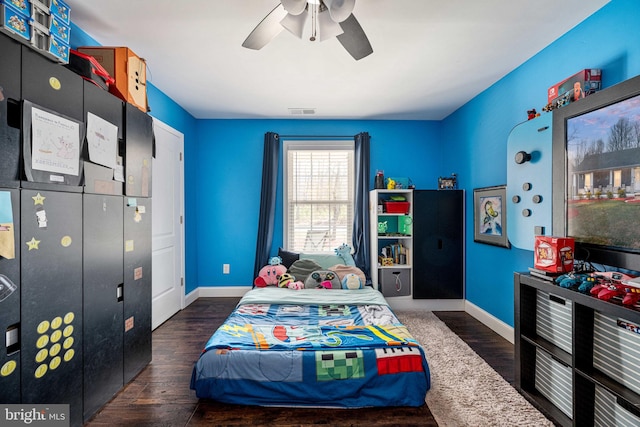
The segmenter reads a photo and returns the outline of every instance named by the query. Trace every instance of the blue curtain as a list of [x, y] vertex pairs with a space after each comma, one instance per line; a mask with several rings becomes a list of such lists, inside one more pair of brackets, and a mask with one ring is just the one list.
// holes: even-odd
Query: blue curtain
[[365, 274], [369, 282], [371, 265], [370, 252], [369, 204], [368, 201], [369, 195], [370, 163], [370, 136], [366, 131], [355, 136], [354, 142], [356, 185], [355, 198], [353, 231], [352, 242], [354, 250], [354, 260], [356, 264]]
[[272, 132], [265, 133], [262, 178], [262, 184], [258, 230], [256, 252], [254, 268], [254, 278], [258, 276], [259, 270], [268, 263], [273, 237], [277, 184], [279, 157], [279, 135]]

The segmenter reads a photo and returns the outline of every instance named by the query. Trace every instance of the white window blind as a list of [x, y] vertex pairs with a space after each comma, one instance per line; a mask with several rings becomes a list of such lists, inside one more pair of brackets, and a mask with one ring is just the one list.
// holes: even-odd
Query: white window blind
[[287, 165], [284, 172], [284, 242], [288, 250], [307, 253], [314, 252], [330, 252], [343, 243], [351, 245], [353, 220], [354, 178], [354, 152], [353, 141], [285, 141], [284, 146]]

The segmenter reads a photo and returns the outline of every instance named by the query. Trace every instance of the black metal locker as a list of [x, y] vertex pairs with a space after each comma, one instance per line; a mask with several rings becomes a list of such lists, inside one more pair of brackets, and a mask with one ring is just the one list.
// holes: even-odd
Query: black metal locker
[[19, 189], [0, 189], [0, 334], [6, 337], [0, 348], [0, 403], [19, 403], [21, 398], [20, 383], [20, 266], [20, 204]]
[[[124, 121], [123, 114], [123, 102], [115, 96], [92, 83], [84, 81], [84, 121], [89, 124], [88, 114], [94, 115], [114, 125], [118, 128], [117, 142], [123, 140], [123, 125]], [[119, 181], [114, 180], [114, 170], [106, 166], [91, 162], [87, 144], [86, 143], [83, 155], [84, 163], [84, 189], [85, 193], [94, 193], [119, 195], [123, 194], [123, 183]]]
[[20, 174], [21, 147], [20, 140], [20, 114], [19, 107], [21, 84], [20, 64], [21, 58], [21, 45], [3, 34], [0, 34], [0, 50], [2, 58], [0, 62], [0, 179], [0, 187], [19, 188]]
[[415, 190], [413, 194], [414, 207], [413, 212], [414, 253], [413, 272], [414, 276], [413, 295], [414, 299], [462, 299], [464, 295], [464, 209], [464, 192], [460, 190]]
[[36, 104], [83, 122], [83, 80], [79, 75], [57, 63], [51, 61], [29, 47], [23, 46], [22, 53], [22, 98]]
[[20, 238], [21, 254], [21, 385], [22, 403], [70, 404], [70, 425], [82, 425], [82, 376], [83, 346], [82, 315], [82, 194], [43, 190], [21, 189], [21, 234]]
[[130, 382], [152, 359], [151, 299], [152, 290], [151, 261], [151, 240], [152, 234], [151, 221], [152, 217], [151, 210], [152, 200], [148, 198], [125, 198], [124, 217], [124, 315], [125, 323], [124, 346], [124, 383]]
[[90, 418], [96, 411], [113, 397], [123, 387], [123, 201], [122, 196], [84, 194], [83, 227], [84, 231], [83, 242], [84, 247], [83, 256], [83, 286], [84, 304], [83, 325], [84, 339], [84, 420]]
[[153, 133], [153, 122], [151, 117], [131, 104], [125, 103], [125, 132], [124, 136], [125, 142], [125, 193], [127, 196], [142, 197], [151, 197], [151, 173], [154, 138]]

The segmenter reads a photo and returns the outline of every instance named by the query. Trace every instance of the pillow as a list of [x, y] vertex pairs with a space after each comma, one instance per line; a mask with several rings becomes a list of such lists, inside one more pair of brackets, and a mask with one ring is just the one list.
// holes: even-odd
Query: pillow
[[343, 290], [344, 289], [351, 289], [349, 290], [361, 289], [364, 287], [363, 283], [359, 277], [359, 276], [353, 273], [348, 273], [341, 281]]
[[293, 275], [296, 281], [300, 281], [304, 283], [308, 276], [313, 272], [317, 270], [322, 270], [322, 268], [319, 264], [312, 260], [308, 259], [299, 259], [292, 264], [288, 271], [292, 275]]
[[316, 270], [309, 275], [305, 281], [305, 289], [325, 288], [328, 289], [341, 289], [341, 284], [336, 273], [332, 271], [328, 270]]
[[339, 278], [340, 282], [342, 282], [347, 274], [356, 274], [360, 278], [363, 288], [366, 281], [366, 276], [362, 270], [355, 266], [350, 266], [339, 264], [329, 267], [329, 270], [336, 272]]
[[278, 256], [282, 259], [282, 263], [287, 269], [291, 267], [292, 264], [300, 258], [300, 254], [299, 253], [287, 251], [281, 248], [279, 248], [278, 252]]
[[300, 259], [305, 259], [312, 260], [319, 264], [321, 268], [326, 270], [330, 267], [336, 264], [344, 264], [344, 259], [338, 255], [322, 253], [324, 254], [300, 253]]

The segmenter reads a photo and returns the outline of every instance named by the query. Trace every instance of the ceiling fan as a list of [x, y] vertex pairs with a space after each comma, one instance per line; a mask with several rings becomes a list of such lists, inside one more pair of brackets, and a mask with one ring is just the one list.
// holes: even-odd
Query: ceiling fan
[[284, 29], [286, 29], [301, 39], [307, 18], [311, 15], [312, 26], [310, 40], [314, 41], [318, 39], [322, 41], [335, 36], [347, 51], [355, 60], [359, 60], [371, 54], [373, 50], [369, 41], [361, 26], [352, 13], [356, 0], [281, 0], [279, 4], [261, 21], [243, 42], [242, 46], [250, 49], [259, 50], [267, 44]]

